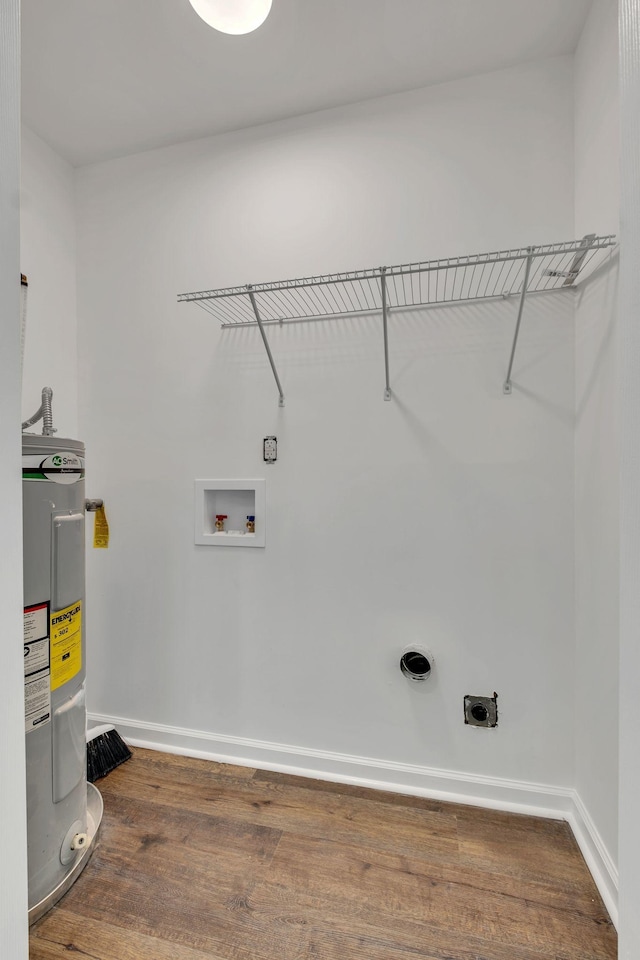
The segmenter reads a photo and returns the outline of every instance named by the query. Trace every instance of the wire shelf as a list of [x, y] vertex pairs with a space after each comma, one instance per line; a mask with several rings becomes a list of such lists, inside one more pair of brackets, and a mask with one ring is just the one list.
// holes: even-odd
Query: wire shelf
[[391, 400], [389, 368], [388, 317], [390, 310], [516, 296], [519, 300], [514, 338], [503, 393], [512, 394], [511, 376], [526, 296], [532, 293], [542, 293], [574, 287], [577, 281], [594, 272], [617, 243], [615, 236], [590, 234], [579, 240], [502, 251], [313, 277], [180, 294], [178, 302], [195, 302], [219, 321], [223, 327], [258, 325], [279, 393], [279, 403], [284, 406], [284, 395], [264, 326], [292, 321], [314, 320], [376, 312], [381, 314], [384, 340], [385, 383], [384, 400]]
[[194, 302], [207, 311], [225, 327], [258, 323], [251, 292], [261, 320], [265, 325], [295, 320], [315, 320], [358, 313], [379, 312], [383, 309], [383, 286], [386, 286], [387, 310], [521, 295], [527, 262], [532, 258], [526, 293], [550, 291], [574, 285], [579, 276], [592, 272], [616, 242], [616, 237], [591, 235], [577, 241], [538, 246], [313, 277], [180, 294], [178, 302]]

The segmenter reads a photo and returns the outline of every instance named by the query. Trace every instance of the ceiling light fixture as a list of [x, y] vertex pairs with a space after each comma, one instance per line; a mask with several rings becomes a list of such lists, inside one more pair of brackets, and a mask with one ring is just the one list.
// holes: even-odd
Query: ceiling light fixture
[[196, 12], [208, 25], [221, 32], [228, 34], [239, 35], [249, 33], [255, 30], [266, 20], [271, 8], [272, 0], [190, 0], [191, 5]]

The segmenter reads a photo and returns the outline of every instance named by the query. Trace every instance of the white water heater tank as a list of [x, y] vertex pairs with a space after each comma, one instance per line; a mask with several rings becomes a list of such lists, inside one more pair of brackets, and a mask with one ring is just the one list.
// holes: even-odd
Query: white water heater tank
[[29, 901], [30, 911], [57, 890], [82, 856], [87, 839], [84, 588], [85, 534], [84, 444], [75, 440], [23, 434], [24, 612], [24, 654]]

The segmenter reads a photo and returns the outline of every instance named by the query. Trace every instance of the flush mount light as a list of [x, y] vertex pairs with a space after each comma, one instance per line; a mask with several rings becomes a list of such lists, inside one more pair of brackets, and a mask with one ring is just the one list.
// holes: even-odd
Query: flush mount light
[[190, 0], [191, 5], [198, 15], [209, 25], [220, 32], [236, 35], [250, 33], [259, 27], [266, 19], [271, 9], [272, 0]]

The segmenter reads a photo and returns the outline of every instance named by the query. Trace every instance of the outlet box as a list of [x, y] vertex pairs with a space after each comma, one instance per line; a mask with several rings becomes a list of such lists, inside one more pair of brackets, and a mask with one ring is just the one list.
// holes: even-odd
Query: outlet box
[[497, 726], [498, 722], [497, 697], [497, 693], [492, 697], [487, 697], [472, 695], [466, 695], [464, 698], [464, 722], [469, 725], [488, 728]]

